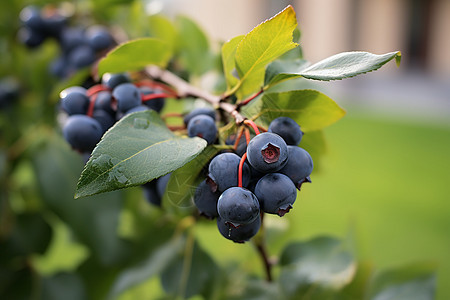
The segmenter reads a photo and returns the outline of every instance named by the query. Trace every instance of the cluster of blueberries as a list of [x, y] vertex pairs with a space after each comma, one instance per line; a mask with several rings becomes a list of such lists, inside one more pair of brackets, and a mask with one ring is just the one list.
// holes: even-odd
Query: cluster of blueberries
[[[238, 141], [238, 147], [234, 153], [229, 152], [221, 153], [213, 158], [209, 164], [207, 177], [198, 187], [194, 196], [194, 202], [201, 214], [211, 219], [216, 218], [219, 231], [226, 238], [241, 243], [247, 241], [258, 232], [261, 224], [261, 212], [282, 216], [290, 210], [297, 197], [297, 189], [299, 190], [304, 182], [311, 182], [310, 175], [313, 169], [313, 162], [309, 153], [298, 145], [304, 135], [299, 126], [293, 119], [286, 117], [280, 117], [273, 120], [270, 124], [267, 132], [261, 133], [253, 137], [247, 145], [245, 138]], [[208, 134], [208, 127], [201, 127], [199, 136]], [[237, 142], [231, 138], [230, 142]], [[241, 156], [245, 154], [246, 158]]]
[[54, 59], [50, 65], [50, 71], [52, 75], [61, 78], [66, 78], [74, 72], [80, 69], [91, 65], [108, 50], [117, 44], [108, 30], [108, 29], [102, 26], [96, 25], [86, 28], [73, 26], [69, 26], [68, 18], [55, 9], [40, 9], [34, 6], [27, 6], [20, 12], [20, 19], [23, 25], [18, 32], [18, 38], [20, 42], [31, 48], [35, 48], [41, 45], [46, 39], [51, 38], [55, 39], [59, 44], [61, 51], [60, 56]]
[[90, 91], [80, 86], [73, 86], [63, 90], [60, 94], [60, 105], [61, 109], [67, 116], [62, 127], [62, 132], [64, 137], [71, 147], [81, 153], [89, 155], [106, 131], [125, 115], [134, 112], [152, 109], [160, 113], [165, 103], [165, 98], [156, 98], [149, 101], [141, 101], [144, 95], [159, 93], [159, 90], [146, 86], [138, 86], [131, 82], [130, 77], [125, 73], [111, 74], [107, 73], [102, 77], [101, 90], [90, 96]]

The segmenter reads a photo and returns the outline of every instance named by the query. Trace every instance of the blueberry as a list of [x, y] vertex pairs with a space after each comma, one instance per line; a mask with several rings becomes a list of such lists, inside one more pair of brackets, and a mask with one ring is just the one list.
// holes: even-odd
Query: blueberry
[[75, 69], [77, 70], [90, 65], [95, 61], [96, 57], [96, 55], [94, 51], [90, 46], [86, 45], [82, 45], [73, 49], [72, 49], [68, 55], [68, 61], [71, 66]]
[[59, 39], [61, 36], [63, 30], [67, 24], [67, 17], [64, 16], [57, 13], [54, 14], [43, 19], [44, 26], [46, 34], [55, 38]]
[[117, 102], [117, 109], [121, 112], [125, 112], [141, 104], [141, 95], [140, 91], [134, 84], [130, 83], [123, 83], [116, 86], [113, 90], [112, 94]]
[[212, 191], [209, 185], [204, 180], [196, 189], [194, 197], [194, 203], [199, 211], [201, 215], [203, 215], [208, 218], [212, 219], [213, 218], [218, 217], [217, 207], [217, 203], [220, 193]]
[[105, 73], [102, 77], [102, 84], [106, 86], [108, 88], [112, 90], [113, 89], [120, 84], [125, 83], [129, 83], [131, 82], [131, 78], [125, 73], [114, 73], [116, 74], [109, 73]]
[[231, 224], [232, 226], [237, 227], [243, 224], [247, 224], [252, 222], [259, 217], [260, 213], [260, 207], [259, 202], [256, 196], [250, 191], [244, 188], [238, 187], [231, 187], [223, 192], [218, 199], [217, 208], [219, 216], [223, 219], [223, 221]]
[[45, 39], [45, 34], [44, 36], [41, 32], [34, 30], [30, 28], [24, 27], [19, 30], [17, 36], [19, 42], [25, 45], [30, 48], [34, 48], [39, 46], [43, 43]]
[[62, 130], [63, 131], [63, 135], [67, 142], [75, 149], [81, 152], [85, 152], [92, 151], [101, 138], [103, 133], [103, 129], [98, 121], [85, 115], [73, 115], [69, 116]]
[[107, 91], [102, 91], [98, 93], [95, 100], [95, 109], [100, 109], [105, 111], [111, 114], [114, 114], [115, 112], [112, 105], [112, 96], [111, 92]]
[[88, 45], [87, 40], [85, 36], [84, 29], [83, 29], [79, 27], [67, 27], [62, 29], [60, 40], [60, 44], [64, 53], [68, 54], [74, 49], [81, 46], [82, 45]]
[[62, 108], [65, 111], [70, 115], [81, 114], [86, 114], [89, 106], [90, 100], [86, 94], [87, 90], [80, 86], [74, 86], [65, 89], [60, 92], [60, 97]]
[[150, 203], [157, 206], [161, 206], [161, 197], [158, 196], [156, 184], [157, 180], [153, 180], [143, 185], [142, 186], [146, 200]]
[[[234, 150], [237, 155], [242, 156], [247, 150], [247, 143], [246, 139], [244, 135], [242, 135], [241, 138], [240, 138], [236, 149]], [[234, 146], [237, 136], [233, 134], [228, 137], [225, 142], [228, 145], [232, 145]]]
[[301, 130], [299, 125], [292, 119], [288, 117], [278, 117], [271, 122], [268, 128], [268, 132], [276, 133], [282, 137], [285, 141], [287, 145], [293, 145], [297, 146], [300, 142], [304, 133]]
[[[239, 165], [241, 158], [237, 154], [231, 153], [221, 153], [213, 158], [210, 163], [208, 169], [209, 172], [208, 177], [209, 183], [211, 184], [213, 191], [217, 190], [222, 192], [231, 187], [238, 186], [238, 171]], [[250, 169], [247, 163], [244, 163], [243, 168], [243, 185], [245, 188], [248, 184], [250, 179]]]
[[279, 172], [288, 176], [293, 182], [300, 191], [302, 183], [307, 182], [311, 182], [309, 177], [313, 169], [313, 161], [310, 155], [307, 151], [300, 147], [296, 146], [288, 146], [289, 161]]
[[216, 139], [217, 133], [217, 128], [214, 119], [207, 115], [199, 115], [192, 118], [189, 122], [187, 128], [189, 137], [193, 137], [197, 136], [202, 138], [206, 140], [208, 144], [213, 144]]
[[[159, 113], [163, 108], [165, 103], [165, 98], [157, 98], [147, 101], [143, 102], [144, 104], [145, 105]], [[140, 90], [143, 95], [148, 95], [157, 93], [161, 93], [161, 91], [152, 89], [152, 88], [146, 86], [142, 86], [141, 88], [140, 86]]]
[[296, 199], [297, 191], [295, 186], [289, 177], [283, 174], [277, 173], [269, 173], [262, 177], [258, 182], [255, 188], [255, 196], [259, 199], [262, 210], [267, 213], [276, 214], [282, 216], [290, 210]]
[[162, 199], [166, 190], [167, 185], [171, 175], [171, 173], [169, 173], [157, 179], [156, 182], [157, 193], [160, 198]]
[[105, 50], [113, 46], [114, 42], [113, 38], [109, 32], [105, 27], [101, 26], [92, 26], [86, 30], [86, 37], [89, 44], [95, 51], [100, 51]]
[[203, 108], [196, 108], [184, 116], [184, 122], [186, 126], [187, 126], [189, 122], [192, 118], [197, 116], [200, 115], [206, 115], [210, 116], [214, 120], [216, 120], [216, 117], [215, 110], [211, 108], [207, 108], [201, 107]]
[[98, 121], [100, 124], [103, 130], [103, 132], [105, 132], [111, 127], [115, 124], [115, 118], [109, 113], [104, 110], [100, 109], [95, 109], [93, 113], [92, 118]]
[[244, 243], [257, 234], [260, 228], [261, 224], [261, 219], [259, 215], [255, 220], [247, 224], [244, 224], [236, 228], [232, 226], [219, 217], [217, 220], [217, 224], [219, 231], [224, 237], [237, 243]]
[[249, 143], [247, 147], [247, 159], [251, 166], [258, 171], [264, 173], [275, 172], [281, 169], [288, 161], [288, 155], [287, 146], [284, 140], [279, 135], [269, 132], [265, 132], [254, 137]]
[[44, 29], [44, 24], [39, 8], [38, 8], [34, 6], [25, 6], [21, 11], [19, 17], [23, 24], [29, 28], [36, 31], [41, 31], [41, 33]]
[[68, 70], [67, 68], [68, 62], [65, 56], [59, 56], [54, 59], [50, 62], [49, 69], [50, 74], [51, 74], [56, 77], [61, 78], [65, 78], [68, 74]]

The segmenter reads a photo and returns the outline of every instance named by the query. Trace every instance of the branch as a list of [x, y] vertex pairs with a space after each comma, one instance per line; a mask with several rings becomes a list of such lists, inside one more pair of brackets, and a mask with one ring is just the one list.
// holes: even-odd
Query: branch
[[164, 70], [156, 66], [148, 66], [145, 70], [148, 75], [154, 79], [158, 79], [170, 85], [176, 89], [179, 97], [194, 97], [203, 99], [208, 102], [213, 106], [218, 107], [231, 115], [235, 119], [236, 124], [240, 124], [246, 119], [237, 111], [237, 107], [235, 105], [222, 101], [224, 99], [220, 96], [214, 95], [208, 92], [198, 88], [190, 84], [170, 71]]

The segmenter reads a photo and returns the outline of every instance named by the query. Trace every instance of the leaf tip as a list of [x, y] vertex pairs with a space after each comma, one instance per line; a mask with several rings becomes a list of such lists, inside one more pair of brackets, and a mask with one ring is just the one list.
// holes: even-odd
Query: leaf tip
[[401, 60], [402, 54], [401, 56], [401, 51], [397, 51], [395, 58], [396, 63], [397, 67], [400, 67]]

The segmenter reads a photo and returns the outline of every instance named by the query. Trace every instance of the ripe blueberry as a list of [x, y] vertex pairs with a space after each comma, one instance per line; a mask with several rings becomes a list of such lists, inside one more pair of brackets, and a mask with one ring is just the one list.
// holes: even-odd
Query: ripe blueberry
[[[237, 155], [233, 153], [221, 153], [213, 158], [210, 163], [208, 169], [209, 172], [208, 177], [209, 184], [210, 184], [213, 191], [219, 190], [218, 191], [222, 192], [231, 187], [238, 185], [238, 171], [239, 165], [241, 158]], [[247, 163], [244, 163], [243, 168], [243, 185], [246, 186], [248, 185], [250, 178], [250, 169]]]
[[112, 93], [113, 97], [117, 100], [117, 109], [121, 112], [125, 112], [141, 104], [141, 95], [140, 91], [134, 84], [130, 83], [124, 83], [117, 85], [114, 89]]
[[288, 117], [278, 117], [271, 122], [268, 128], [268, 132], [276, 133], [282, 137], [285, 141], [287, 145], [298, 145], [302, 139], [303, 133], [300, 129], [300, 126], [292, 119]]
[[216, 139], [217, 133], [217, 128], [214, 119], [207, 115], [199, 115], [192, 118], [189, 122], [187, 128], [189, 137], [193, 137], [197, 136], [202, 138], [206, 140], [208, 144], [213, 144]]
[[247, 224], [244, 224], [236, 228], [232, 226], [219, 217], [217, 220], [217, 224], [219, 231], [224, 237], [237, 243], [244, 243], [257, 234], [261, 225], [261, 219], [259, 215], [255, 220]]
[[296, 146], [288, 146], [289, 160], [288, 162], [279, 172], [288, 176], [292, 180], [296, 187], [300, 190], [302, 183], [307, 182], [311, 182], [309, 177], [313, 169], [313, 161], [311, 157], [307, 151], [300, 147]]
[[295, 202], [297, 194], [296, 188], [290, 178], [283, 174], [277, 173], [269, 173], [261, 178], [256, 185], [255, 190], [255, 196], [259, 199], [262, 210], [267, 213], [276, 214], [282, 216], [292, 208], [292, 204]]
[[62, 109], [67, 112], [67, 114], [71, 115], [80, 114], [86, 114], [89, 106], [90, 101], [86, 93], [86, 89], [80, 86], [73, 86], [68, 88], [67, 88], [60, 92], [60, 97]]
[[288, 161], [288, 155], [287, 146], [284, 140], [279, 135], [269, 132], [265, 132], [254, 137], [249, 143], [247, 147], [247, 159], [251, 166], [258, 171], [264, 173], [275, 172], [281, 169]]
[[203, 107], [201, 108], [196, 108], [184, 116], [184, 122], [186, 126], [187, 126], [189, 122], [192, 118], [197, 116], [200, 115], [206, 115], [210, 116], [214, 120], [216, 120], [215, 110], [211, 108], [207, 108]]
[[217, 203], [220, 193], [212, 191], [209, 185], [204, 180], [197, 188], [195, 192], [194, 198], [194, 202], [201, 215], [203, 215], [208, 218], [212, 219], [218, 216], [217, 207]]
[[260, 207], [259, 202], [256, 196], [250, 191], [244, 188], [238, 187], [231, 187], [223, 192], [220, 196], [218, 200], [217, 207], [218, 213], [224, 222], [229, 223], [233, 226], [237, 227], [243, 224], [247, 224], [253, 222], [260, 214]]
[[81, 152], [88, 152], [93, 150], [96, 145], [100, 140], [103, 134], [103, 130], [99, 122], [94, 119], [89, 117], [85, 115], [73, 115], [69, 116], [65, 124], [62, 129], [63, 135], [68, 143], [75, 149], [79, 150]]

